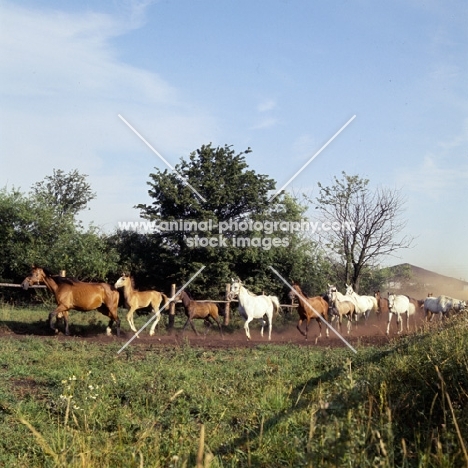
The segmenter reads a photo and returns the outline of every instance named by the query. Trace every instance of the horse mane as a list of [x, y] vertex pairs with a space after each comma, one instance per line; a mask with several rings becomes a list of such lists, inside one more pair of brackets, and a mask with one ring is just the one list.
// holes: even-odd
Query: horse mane
[[58, 284], [68, 284], [72, 285], [79, 282], [81, 281], [76, 278], [72, 277], [63, 277], [59, 275], [52, 274], [52, 272], [47, 268], [43, 268], [38, 266], [34, 266], [34, 268], [41, 268], [44, 272], [46, 276], [51, 278]]
[[250, 296], [256, 297], [258, 296], [246, 288], [243, 289], [247, 289], [246, 290]]
[[67, 277], [63, 277], [59, 275], [47, 275], [47, 276], [52, 278], [57, 284], [68, 284], [72, 285], [80, 282], [77, 278]]

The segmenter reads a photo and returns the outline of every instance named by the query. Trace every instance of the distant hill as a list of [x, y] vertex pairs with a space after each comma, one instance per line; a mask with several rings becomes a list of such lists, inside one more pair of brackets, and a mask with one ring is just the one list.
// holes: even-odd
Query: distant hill
[[468, 282], [443, 275], [406, 263], [389, 267], [390, 277], [385, 286], [385, 290], [400, 292], [421, 299], [425, 297], [430, 293], [436, 296], [443, 294], [468, 301]]

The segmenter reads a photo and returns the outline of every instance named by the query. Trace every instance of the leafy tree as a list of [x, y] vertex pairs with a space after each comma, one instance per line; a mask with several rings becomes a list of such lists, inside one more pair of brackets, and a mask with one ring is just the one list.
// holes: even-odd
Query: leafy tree
[[79, 173], [76, 169], [67, 173], [61, 170], [54, 170], [52, 176], [46, 176], [44, 180], [33, 185], [31, 191], [31, 195], [39, 204], [43, 204], [54, 208], [60, 218], [68, 215], [75, 217], [77, 213], [85, 209], [88, 203], [96, 197], [96, 193], [92, 192], [90, 185], [86, 181], [87, 176]]
[[85, 280], [104, 279], [109, 273], [117, 268], [118, 255], [116, 250], [108, 248], [106, 238], [99, 233], [95, 228], [83, 229], [73, 219], [70, 215], [65, 215], [59, 220], [57, 211], [51, 205], [41, 204], [15, 189], [9, 192], [5, 189], [0, 189], [0, 276], [11, 281], [17, 281], [23, 278], [29, 271], [32, 264], [39, 264], [57, 272], [64, 268], [70, 276], [76, 276]]
[[[262, 229], [251, 229], [254, 222], [299, 221], [306, 210], [294, 198], [283, 195], [268, 203], [268, 194], [276, 187], [273, 179], [249, 169], [246, 160], [251, 149], [236, 154], [231, 146], [217, 147], [206, 145], [190, 154], [188, 160], [182, 160], [175, 168], [178, 173], [157, 170], [150, 176], [149, 193], [153, 203], [138, 205], [142, 217], [160, 226], [179, 221], [212, 221], [212, 225], [196, 232], [183, 229], [162, 229], [158, 232], [143, 237], [118, 232], [112, 241], [120, 247], [122, 265], [129, 264], [142, 270], [132, 273], [167, 285], [167, 281], [181, 285], [191, 277], [202, 265], [206, 265], [206, 269], [189, 288], [195, 297], [215, 299], [223, 294], [223, 285], [231, 280], [232, 276], [239, 276], [255, 294], [264, 292], [281, 294], [285, 291], [283, 285], [268, 268], [271, 264], [289, 279], [291, 273], [309, 278], [319, 273], [317, 246], [297, 232], [285, 232], [277, 230], [268, 234]], [[223, 245], [202, 245], [194, 241], [197, 235], [204, 238], [218, 239]], [[269, 245], [273, 237], [280, 238], [280, 246]], [[141, 257], [136, 252], [147, 247], [145, 256]], [[191, 189], [189, 183], [206, 201], [201, 200]], [[251, 226], [244, 230], [239, 229], [240, 223]], [[221, 223], [225, 229], [220, 237], [219, 228]]]
[[372, 190], [368, 187], [369, 181], [356, 175], [350, 176], [343, 172], [342, 179], [334, 178], [335, 183], [331, 186], [325, 186], [318, 184], [320, 190], [316, 208], [320, 210], [321, 219], [334, 228], [322, 233], [328, 247], [340, 260], [344, 270], [343, 280], [352, 284], [355, 290], [359, 290], [360, 280], [366, 269], [375, 265], [379, 259], [400, 249], [411, 247], [412, 239], [407, 236], [398, 237], [407, 223], [402, 218], [404, 201], [398, 191], [385, 188], [379, 188]]

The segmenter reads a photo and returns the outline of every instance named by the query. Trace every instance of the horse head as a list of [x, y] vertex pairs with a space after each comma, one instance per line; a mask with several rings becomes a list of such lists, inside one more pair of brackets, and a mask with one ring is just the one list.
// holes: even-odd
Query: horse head
[[21, 284], [22, 289], [26, 290], [31, 286], [44, 282], [44, 277], [45, 279], [46, 274], [42, 268], [35, 266], [33, 266], [31, 271], [31, 275], [25, 278]]
[[302, 292], [298, 284], [294, 282], [292, 282], [292, 287], [289, 293], [288, 294], [289, 299], [293, 302], [295, 302], [297, 299], [297, 293], [301, 294], [300, 293]]
[[124, 273], [122, 273], [122, 276], [115, 282], [114, 286], [115, 288], [119, 288], [124, 287], [128, 280], [129, 276], [128, 276]]
[[328, 295], [330, 299], [337, 294], [337, 290], [336, 286], [332, 284], [328, 284], [328, 290], [326, 294]]
[[388, 296], [388, 306], [391, 311], [394, 306], [395, 300], [395, 296], [396, 297], [394, 293], [390, 293], [389, 291]]
[[345, 283], [346, 289], [346, 293], [344, 294], [349, 295], [353, 295], [354, 291], [353, 287], [351, 286], [353, 285], [347, 285], [349, 284]]
[[228, 300], [232, 300], [239, 295], [240, 291], [242, 287], [242, 283], [240, 279], [235, 279], [237, 280], [232, 279], [231, 290], [228, 295]]

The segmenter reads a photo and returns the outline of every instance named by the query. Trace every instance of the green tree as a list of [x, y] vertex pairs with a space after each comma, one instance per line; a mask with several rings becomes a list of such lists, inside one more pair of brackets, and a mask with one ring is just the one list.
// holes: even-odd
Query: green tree
[[57, 272], [64, 268], [70, 276], [76, 276], [82, 279], [105, 279], [108, 274], [117, 268], [118, 254], [116, 250], [108, 248], [106, 237], [101, 235], [94, 227], [85, 230], [69, 215], [60, 218], [55, 208], [47, 204], [41, 205], [35, 200], [16, 189], [10, 190], [0, 189], [0, 276], [11, 281], [17, 281], [23, 278], [33, 264], [38, 264]]
[[52, 176], [46, 176], [43, 181], [35, 183], [31, 189], [31, 196], [37, 203], [49, 206], [55, 209], [59, 217], [70, 216], [74, 217], [81, 211], [85, 209], [89, 202], [95, 198], [96, 194], [92, 191], [90, 186], [86, 181], [86, 175], [79, 173], [76, 169], [67, 173], [61, 170], [54, 170]]
[[342, 180], [335, 177], [333, 186], [325, 186], [319, 183], [320, 190], [316, 208], [320, 211], [321, 219], [334, 228], [322, 233], [327, 247], [336, 256], [343, 266], [344, 276], [343, 280], [352, 284], [355, 290], [359, 291], [361, 277], [368, 267], [375, 266], [381, 258], [398, 250], [410, 247], [413, 239], [405, 235], [399, 237], [407, 222], [402, 217], [404, 202], [399, 191], [386, 188], [378, 188], [372, 191], [368, 185], [370, 180], [361, 178], [357, 175], [350, 176], [343, 172]]
[[[161, 284], [169, 279], [173, 283], [180, 285], [189, 279], [202, 265], [206, 265], [204, 272], [190, 288], [194, 296], [216, 298], [223, 294], [225, 283], [230, 282], [233, 276], [239, 276], [253, 292], [284, 293], [284, 287], [269, 269], [271, 264], [289, 279], [293, 271], [296, 276], [312, 277], [319, 274], [317, 245], [303, 237], [301, 233], [277, 230], [269, 234], [262, 230], [251, 229], [254, 222], [299, 221], [304, 215], [306, 207], [300, 206], [296, 199], [286, 195], [276, 197], [272, 203], [268, 202], [269, 194], [275, 187], [275, 180], [249, 169], [245, 158], [252, 150], [236, 153], [230, 146], [218, 147], [207, 145], [191, 153], [188, 160], [182, 160], [175, 168], [178, 173], [157, 170], [150, 176], [149, 189], [152, 204], [138, 204], [142, 217], [161, 227], [164, 222], [166, 226], [172, 221], [211, 221], [212, 225], [196, 232], [183, 229], [162, 229], [143, 238], [120, 232], [116, 233], [113, 245], [119, 245], [126, 253], [121, 252], [121, 265], [130, 264], [142, 270], [132, 273], [143, 278], [151, 278]], [[196, 235], [203, 238], [219, 239], [222, 245], [203, 245], [195, 243]], [[146, 249], [145, 267], [140, 264], [134, 253], [151, 244], [151, 253]], [[282, 243], [278, 246], [270, 245], [272, 237], [278, 237]], [[187, 186], [188, 182], [207, 201], [203, 201]], [[225, 228], [221, 238], [219, 232], [221, 222]], [[240, 222], [249, 225], [248, 229], [240, 229]]]

